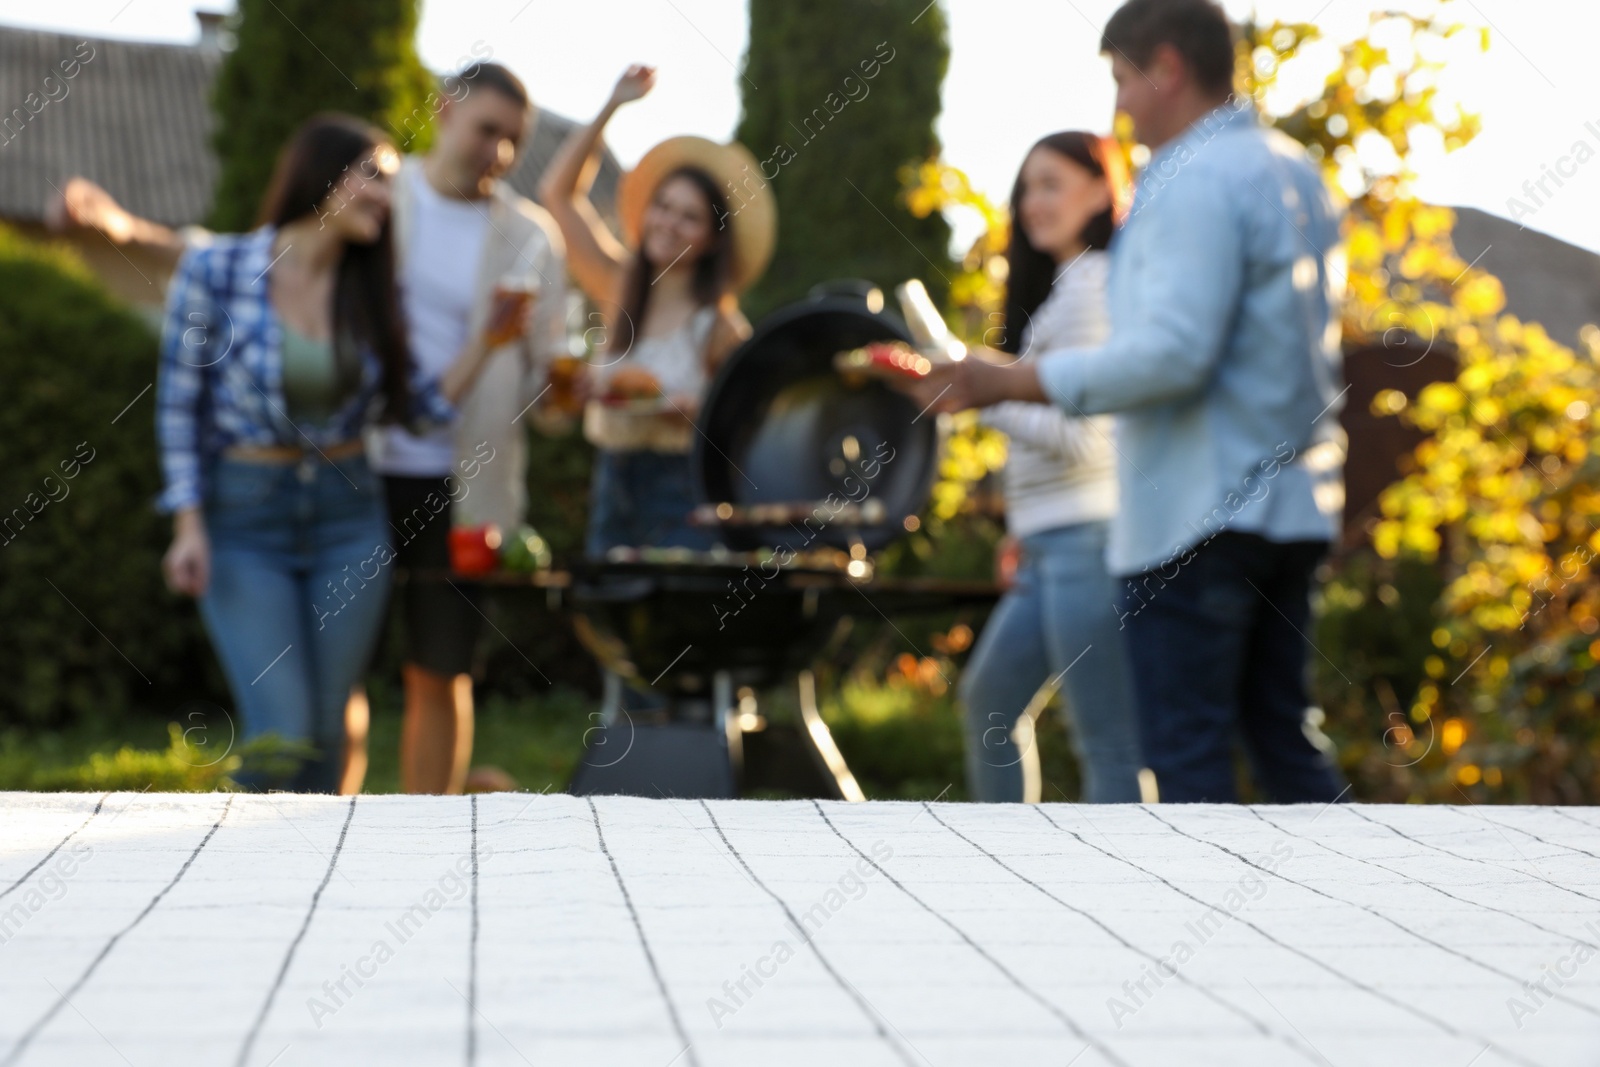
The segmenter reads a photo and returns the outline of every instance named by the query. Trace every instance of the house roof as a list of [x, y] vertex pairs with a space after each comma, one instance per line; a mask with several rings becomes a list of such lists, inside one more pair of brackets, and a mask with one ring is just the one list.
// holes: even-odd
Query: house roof
[[[209, 88], [220, 64], [219, 54], [188, 46], [130, 42], [0, 27], [0, 105], [14, 124], [6, 133], [15, 135], [0, 150], [0, 216], [19, 221], [40, 221], [47, 198], [76, 173], [102, 184], [132, 212], [172, 226], [198, 222], [207, 211], [219, 168], [210, 148]], [[84, 41], [95, 50], [73, 79], [64, 81], [68, 91], [32, 116], [22, 102], [32, 94], [43, 100], [46, 76], [61, 79], [60, 61], [73, 58]], [[25, 123], [15, 131], [19, 111]]]
[[[215, 122], [210, 106], [210, 89], [224, 56], [215, 48], [94, 38], [0, 26], [0, 106], [11, 123], [0, 139], [0, 218], [21, 222], [41, 222], [45, 203], [69, 176], [81, 175], [99, 183], [133, 213], [172, 226], [201, 222], [208, 212], [219, 169], [210, 141]], [[575, 122], [541, 109], [529, 146], [509, 180], [517, 191], [531, 198], [539, 176]], [[603, 214], [609, 214], [621, 168], [606, 150], [592, 195]], [[60, 62], [74, 58], [85, 41], [95, 51], [66, 84], [65, 96], [51, 83], [56, 100], [48, 100], [43, 86], [46, 76], [61, 80]], [[47, 103], [33, 115], [23, 102], [32, 94]]]
[[1456, 208], [1457, 220], [1452, 235], [1458, 256], [1499, 278], [1505, 291], [1507, 310], [1525, 322], [1539, 322], [1554, 341], [1570, 345], [1577, 343], [1579, 332], [1588, 324], [1600, 324], [1600, 255], [1495, 215], [1471, 208]]

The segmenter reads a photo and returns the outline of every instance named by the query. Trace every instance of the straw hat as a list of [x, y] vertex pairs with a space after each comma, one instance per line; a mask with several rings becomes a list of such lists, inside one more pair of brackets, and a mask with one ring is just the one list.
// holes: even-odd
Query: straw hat
[[771, 258], [775, 242], [776, 202], [754, 156], [741, 143], [720, 144], [698, 136], [679, 136], [664, 141], [648, 151], [633, 170], [623, 177], [618, 192], [618, 214], [629, 245], [638, 248], [642, 219], [661, 180], [681, 167], [695, 167], [709, 175], [728, 203], [727, 223], [731, 232], [733, 256], [731, 283], [735, 290], [745, 290], [759, 278]]

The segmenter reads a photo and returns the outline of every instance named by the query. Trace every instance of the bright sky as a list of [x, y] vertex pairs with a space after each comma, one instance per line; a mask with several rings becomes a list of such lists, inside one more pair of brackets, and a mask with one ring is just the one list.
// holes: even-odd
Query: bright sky
[[[740, 107], [739, 63], [746, 41], [744, 0], [426, 0], [418, 45], [424, 62], [438, 71], [455, 67], [479, 40], [524, 78], [539, 104], [572, 117], [589, 117], [604, 100], [617, 74], [629, 61], [649, 62], [661, 68], [655, 93], [619, 114], [607, 135], [625, 166], [661, 137], [689, 131], [724, 140], [732, 134]], [[1509, 215], [1508, 197], [1519, 196], [1533, 213], [1522, 218], [1529, 226], [1600, 253], [1600, 155], [1600, 97], [1600, 70], [1592, 46], [1600, 32], [1600, 5], [1563, 4], [1557, 19], [1548, 0], [1449, 0], [1456, 18], [1492, 28], [1491, 51], [1453, 63], [1441, 84], [1483, 117], [1483, 134], [1467, 149], [1429, 162], [1419, 192], [1428, 199]], [[1107, 64], [1097, 53], [1099, 30], [1120, 0], [940, 0], [951, 25], [952, 54], [939, 129], [948, 159], [995, 199], [1004, 198], [1027, 147], [1043, 133], [1066, 128], [1108, 129], [1112, 96]], [[34, 0], [0, 0], [0, 23], [106, 36], [187, 42], [195, 39], [194, 0], [72, 0], [71, 4], [40, 5]], [[1230, 14], [1316, 21], [1331, 36], [1352, 36], [1363, 29], [1372, 4], [1348, 0], [1223, 0]], [[1524, 182], [1540, 180], [1546, 166], [1569, 173], [1560, 188], [1548, 178], [1538, 204], [1523, 191]], [[862, 40], [859, 50], [838, 55], [841, 78], [878, 43]], [[1430, 0], [1394, 0], [1390, 7], [1425, 7]], [[201, 0], [201, 5], [226, 10], [233, 0]], [[1588, 145], [1581, 165], [1571, 158], [1579, 141]], [[956, 220], [959, 234], [971, 234], [971, 220]]]

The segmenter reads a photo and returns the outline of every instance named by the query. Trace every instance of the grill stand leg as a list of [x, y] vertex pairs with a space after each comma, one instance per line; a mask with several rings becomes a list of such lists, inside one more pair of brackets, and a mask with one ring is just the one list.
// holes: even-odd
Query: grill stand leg
[[826, 778], [837, 784], [838, 799], [854, 802], [864, 802], [866, 797], [847, 765], [817, 707], [815, 677], [809, 669], [798, 675], [799, 706], [808, 747]]
[[600, 723], [604, 726], [609, 727], [615, 724], [621, 712], [622, 706], [623, 681], [620, 675], [610, 670], [602, 670], [602, 697], [600, 711]]
[[[596, 737], [586, 737], [586, 750], [569, 787], [574, 794], [618, 793], [642, 796], [741, 796], [745, 783], [744, 741], [741, 726], [741, 704], [731, 671], [719, 670], [712, 672], [709, 708], [703, 698], [695, 707], [669, 708], [668, 722], [659, 724], [635, 723], [623, 708], [623, 679], [607, 672], [601, 708], [601, 724]], [[857, 802], [867, 799], [818, 711], [814, 674], [804, 670], [797, 677], [801, 729], [798, 734], [829, 794], [835, 799]], [[683, 778], [688, 760], [700, 768], [691, 784]], [[703, 776], [713, 764], [724, 766], [726, 775]], [[701, 726], [679, 717], [690, 711]], [[723, 786], [710, 785], [719, 777]], [[663, 784], [675, 780], [680, 785]]]
[[712, 676], [713, 723], [721, 733], [726, 748], [730, 769], [735, 785], [736, 795], [743, 792], [743, 738], [732, 675], [727, 670], [716, 670]]

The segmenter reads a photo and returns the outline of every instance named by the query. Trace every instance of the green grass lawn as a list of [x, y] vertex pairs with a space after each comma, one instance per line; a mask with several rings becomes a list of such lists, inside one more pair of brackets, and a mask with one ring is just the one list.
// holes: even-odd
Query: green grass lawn
[[[585, 732], [596, 724], [597, 704], [575, 689], [558, 688], [545, 697], [511, 700], [493, 695], [481, 697], [476, 710], [473, 765], [491, 764], [509, 773], [523, 791], [563, 791], [581, 751]], [[375, 688], [368, 694], [372, 704], [369, 740], [369, 764], [363, 791], [371, 793], [399, 793], [399, 751], [402, 700], [398, 688]]]
[[[239, 746], [220, 756], [226, 737], [213, 737], [151, 715], [90, 720], [61, 731], [0, 731], [0, 789], [189, 791], [225, 787], [238, 765]], [[870, 799], [965, 799], [961, 725], [953, 698], [856, 674], [821, 694], [822, 713], [853, 772]], [[576, 689], [558, 688], [545, 695], [513, 700], [491, 694], [479, 698], [473, 764], [497, 766], [510, 774], [522, 791], [563, 791], [581, 750], [585, 732], [596, 723], [596, 703]], [[372, 687], [367, 793], [399, 792], [398, 760], [401, 700], [398, 685]], [[1077, 774], [1066, 732], [1055, 714], [1047, 714], [1037, 727], [1046, 800], [1077, 799]], [[762, 713], [778, 723], [794, 717], [793, 698], [782, 692], [763, 698]], [[276, 753], [269, 747], [259, 755], [267, 759]]]
[[[229, 745], [229, 722], [216, 716], [206, 729], [147, 715], [92, 718], [60, 731], [13, 729], [0, 732], [0, 790], [128, 790], [189, 791], [225, 787], [243, 758], [273, 758], [276, 747]], [[544, 698], [516, 701], [490, 696], [478, 707], [475, 762], [496, 764], [514, 776], [522, 789], [562, 789], [580, 752], [592, 707], [582, 693], [563, 688]], [[366, 793], [399, 792], [398, 761], [401, 701], [398, 686], [375, 685], [369, 692], [371, 715]]]
[[[950, 694], [936, 695], [910, 685], [888, 684], [863, 676], [847, 679], [835, 694], [821, 698], [821, 711], [841, 751], [869, 799], [967, 799], [964, 764], [964, 740], [959, 709]], [[1039, 747], [1043, 800], [1078, 799], [1078, 774], [1068, 735], [1053, 707], [1036, 723], [1035, 738]]]

